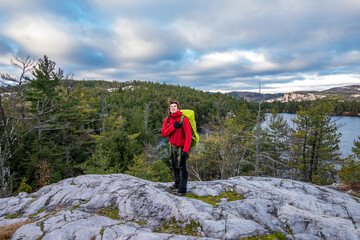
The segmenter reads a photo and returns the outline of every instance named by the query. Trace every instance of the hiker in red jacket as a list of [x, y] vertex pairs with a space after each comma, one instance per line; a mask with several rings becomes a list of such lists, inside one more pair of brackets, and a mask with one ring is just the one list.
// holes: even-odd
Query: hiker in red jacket
[[[174, 178], [175, 184], [170, 188], [177, 189], [176, 195], [185, 195], [187, 190], [188, 172], [186, 166], [186, 162], [190, 148], [192, 135], [191, 131], [191, 127], [188, 119], [184, 116], [182, 123], [181, 120], [182, 113], [180, 110], [180, 106], [179, 102], [175, 101], [169, 101], [169, 112], [168, 117], [165, 118], [162, 128], [161, 133], [163, 137], [169, 136], [169, 141], [171, 145], [171, 161], [174, 173]], [[178, 157], [180, 157], [180, 164], [179, 166]]]

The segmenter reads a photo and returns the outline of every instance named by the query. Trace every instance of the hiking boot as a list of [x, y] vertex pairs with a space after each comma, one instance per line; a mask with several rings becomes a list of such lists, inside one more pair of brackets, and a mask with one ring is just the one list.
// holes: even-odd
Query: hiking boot
[[170, 185], [170, 189], [174, 190], [179, 188], [179, 184], [174, 183], [171, 187]]
[[177, 196], [185, 196], [186, 194], [187, 193], [176, 192], [172, 193]]

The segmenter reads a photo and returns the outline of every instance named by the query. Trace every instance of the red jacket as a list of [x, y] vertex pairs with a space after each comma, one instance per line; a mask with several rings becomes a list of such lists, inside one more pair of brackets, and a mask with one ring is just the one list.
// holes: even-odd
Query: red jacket
[[[184, 117], [183, 122], [183, 127], [176, 129], [173, 125], [173, 123], [177, 121], [181, 121], [182, 112], [180, 111], [177, 112], [173, 114], [169, 113], [169, 116], [165, 118], [162, 128], [161, 133], [163, 137], [169, 136], [169, 140], [172, 145], [179, 147], [184, 147], [183, 150], [184, 152], [188, 153], [190, 149], [191, 140], [192, 136], [191, 131], [191, 127], [189, 121], [186, 117]], [[170, 116], [170, 121], [168, 125], [168, 119]]]

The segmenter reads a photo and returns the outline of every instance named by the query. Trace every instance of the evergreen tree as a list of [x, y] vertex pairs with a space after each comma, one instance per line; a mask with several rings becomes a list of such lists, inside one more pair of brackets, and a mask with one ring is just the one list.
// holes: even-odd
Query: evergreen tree
[[124, 123], [121, 117], [116, 112], [106, 118], [103, 131], [101, 136], [97, 135], [92, 136], [96, 139], [96, 150], [90, 159], [79, 165], [86, 174], [94, 173], [98, 174], [111, 173], [124, 173], [132, 162], [134, 156], [141, 153], [141, 146], [136, 139], [139, 134], [129, 135], [124, 127]]
[[135, 156], [133, 162], [134, 163], [127, 168], [130, 170], [125, 171], [125, 173], [133, 176], [145, 179], [156, 182], [168, 182], [172, 181], [171, 175], [171, 171], [170, 170], [160, 159], [153, 162], [143, 153], [143, 154]]
[[297, 172], [295, 177], [307, 182], [311, 182], [319, 184], [326, 184], [335, 181], [335, 164], [341, 163], [338, 143], [339, 143], [340, 134], [337, 133], [337, 128], [336, 123], [332, 123], [329, 115], [333, 110], [333, 104], [330, 102], [325, 100], [309, 106], [309, 108], [301, 107], [301, 110], [297, 112], [297, 118], [292, 120], [295, 124], [295, 128], [292, 135], [292, 154], [293, 154], [290, 165], [295, 168]]
[[[63, 161], [59, 158], [61, 150], [58, 144], [58, 138], [57, 131], [63, 127], [58, 125], [58, 114], [60, 107], [60, 94], [59, 89], [60, 81], [63, 77], [63, 72], [60, 68], [56, 71], [55, 67], [56, 63], [48, 59], [45, 55], [42, 59], [39, 59], [32, 72], [33, 78], [26, 78], [29, 82], [29, 88], [25, 93], [25, 100], [30, 103], [30, 107], [28, 117], [28, 123], [29, 131], [36, 131], [36, 139], [28, 139], [35, 136], [32, 134], [23, 140], [31, 142], [32, 148], [26, 151], [27, 155], [26, 159], [29, 159], [28, 168], [34, 170], [30, 173], [30, 176], [26, 176], [30, 181], [33, 186], [41, 187], [51, 182], [51, 177], [59, 175], [52, 180], [57, 181], [61, 179], [63, 174], [59, 173]], [[16, 165], [14, 169], [19, 169]], [[27, 148], [26, 143], [23, 147]], [[34, 184], [35, 180], [38, 183]]]
[[91, 138], [89, 133], [84, 126], [87, 124], [94, 114], [96, 110], [91, 108], [84, 99], [84, 93], [89, 90], [80, 86], [76, 86], [72, 79], [67, 78], [62, 82], [62, 86], [59, 88], [60, 94], [60, 103], [61, 107], [57, 110], [57, 126], [58, 130], [56, 134], [57, 142], [62, 153], [61, 159], [64, 160], [61, 166], [62, 177], [73, 177], [80, 173], [75, 166], [82, 162], [82, 159], [81, 155], [85, 155], [91, 148], [94, 142]]
[[263, 130], [264, 142], [263, 152], [264, 158], [264, 171], [267, 167], [270, 169], [269, 173], [276, 177], [287, 177], [287, 168], [289, 156], [289, 152], [290, 146], [289, 138], [290, 128], [288, 124], [283, 118], [283, 116], [278, 114], [277, 110], [273, 110], [270, 116], [267, 120], [266, 128]]
[[29, 84], [30, 89], [26, 93], [26, 100], [30, 102], [31, 106], [30, 111], [32, 112], [37, 124], [35, 128], [38, 133], [38, 140], [41, 140], [41, 134], [45, 129], [50, 130], [52, 126], [56, 121], [55, 115], [53, 115], [58, 107], [57, 102], [59, 96], [58, 87], [63, 76], [63, 72], [60, 68], [56, 73], [55, 68], [56, 63], [48, 59], [48, 57], [44, 55], [43, 59], [39, 59], [37, 64], [32, 72], [34, 78], [28, 79], [30, 83]]
[[349, 184], [355, 185], [360, 183], [360, 137], [358, 137], [358, 141], [354, 140], [354, 145], [352, 149], [353, 154], [348, 157], [342, 165], [342, 167], [338, 172], [338, 176], [342, 179], [344, 183]]

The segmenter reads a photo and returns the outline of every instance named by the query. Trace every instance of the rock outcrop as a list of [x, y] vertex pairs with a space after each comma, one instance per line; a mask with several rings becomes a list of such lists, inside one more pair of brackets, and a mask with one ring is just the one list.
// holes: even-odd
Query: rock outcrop
[[294, 101], [296, 102], [305, 101], [314, 101], [318, 99], [321, 99], [327, 97], [324, 95], [316, 95], [312, 93], [306, 93], [302, 94], [300, 93], [296, 93], [292, 92], [294, 93], [287, 93], [282, 97], [277, 98], [268, 100], [265, 102], [271, 102], [269, 103], [276, 101], [282, 102], [282, 103]]
[[189, 182], [189, 191], [192, 196], [216, 196], [224, 192], [235, 192], [242, 195], [245, 199], [233, 201], [223, 198], [220, 203], [214, 205], [185, 196], [176, 196], [167, 191], [171, 183], [156, 183], [121, 174], [110, 175], [86, 175], [67, 179], [45, 187], [32, 194], [21, 193], [15, 197], [0, 199], [0, 226], [31, 220], [15, 232], [12, 239], [97, 239], [142, 239], [237, 239], [246, 237], [280, 233], [288, 239], [360, 239], [360, 204], [358, 199], [335, 190], [296, 181], [272, 178], [254, 177], [240, 177], [208, 182]]

